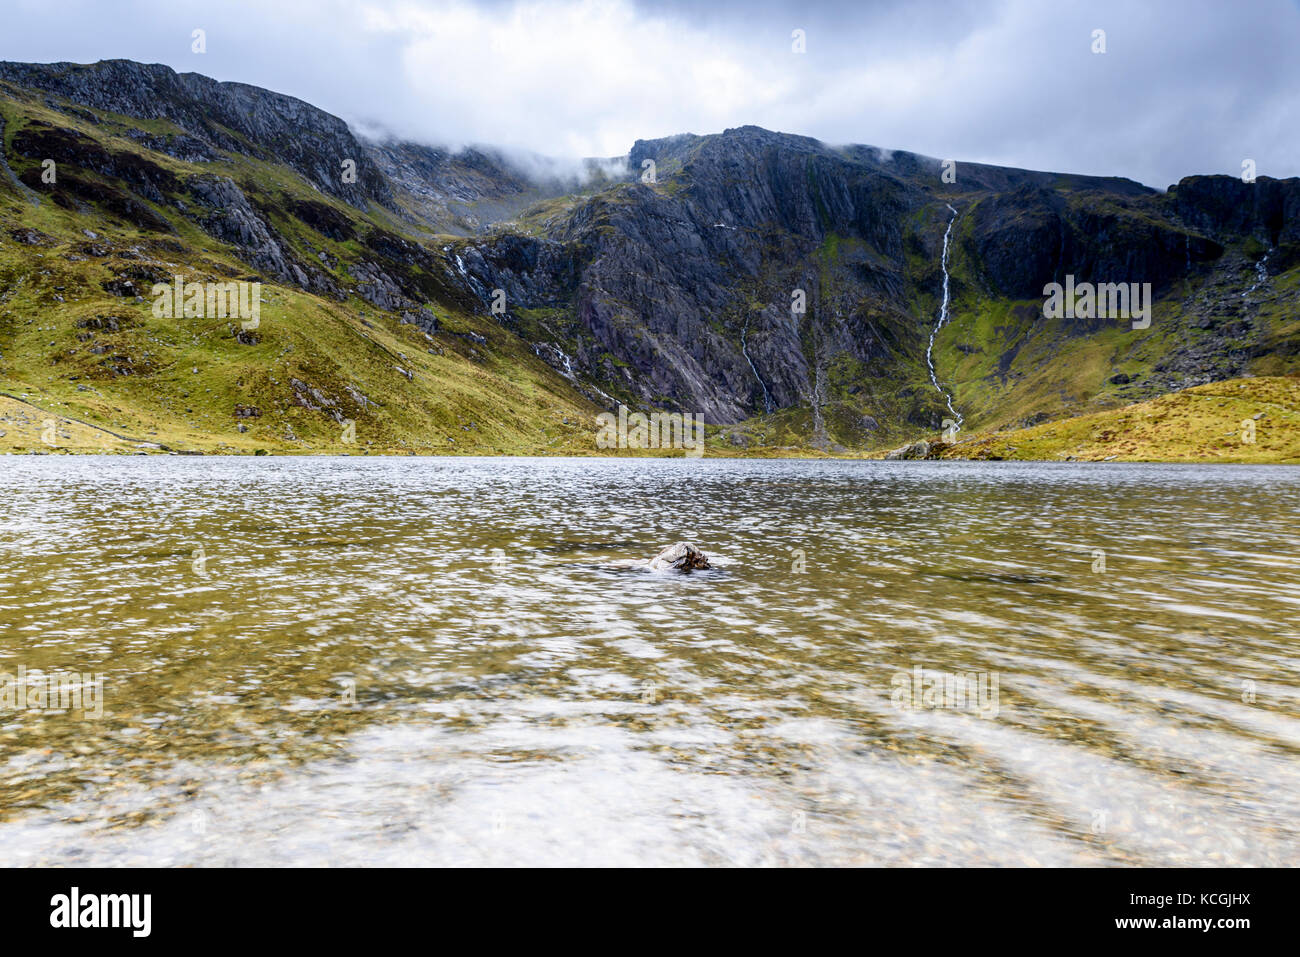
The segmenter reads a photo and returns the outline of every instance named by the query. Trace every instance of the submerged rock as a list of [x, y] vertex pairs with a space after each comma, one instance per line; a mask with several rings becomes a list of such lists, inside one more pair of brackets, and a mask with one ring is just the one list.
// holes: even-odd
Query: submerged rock
[[694, 546], [685, 542], [677, 542], [663, 549], [647, 566], [652, 570], [663, 570], [671, 568], [685, 572], [689, 572], [695, 569], [707, 569], [712, 567], [704, 553]]

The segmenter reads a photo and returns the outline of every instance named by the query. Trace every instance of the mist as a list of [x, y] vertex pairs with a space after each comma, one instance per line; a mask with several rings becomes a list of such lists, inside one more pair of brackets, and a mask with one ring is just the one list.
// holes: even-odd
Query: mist
[[[857, 143], [967, 161], [1131, 178], [1162, 188], [1193, 172], [1239, 175], [1244, 161], [1253, 159], [1261, 175], [1300, 175], [1300, 8], [1290, 0], [1257, 0], [1246, 8], [1197, 0], [1042, 4], [1021, 0], [979, 3], [932, 0], [874, 3], [643, 4], [627, 0], [391, 0], [213, 4], [188, 0], [130, 0], [110, 6], [85, 0], [17, 0], [8, 5], [0, 59], [85, 62], [120, 56], [266, 87], [299, 97], [355, 125], [432, 145], [492, 144], [544, 175], [551, 157], [565, 158], [567, 175], [583, 175], [582, 157], [624, 157], [635, 140], [753, 124], [836, 143]], [[195, 30], [204, 30], [205, 53], [192, 51]]]

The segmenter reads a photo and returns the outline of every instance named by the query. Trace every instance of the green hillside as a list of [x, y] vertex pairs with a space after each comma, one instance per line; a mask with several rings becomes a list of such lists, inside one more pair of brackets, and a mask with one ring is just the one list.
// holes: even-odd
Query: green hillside
[[[345, 264], [358, 259], [358, 240], [339, 241], [313, 231], [299, 219], [279, 212], [302, 202], [324, 206], [357, 235], [396, 227], [384, 209], [368, 215], [316, 191], [289, 170], [232, 154], [199, 169], [142, 147], [123, 133], [143, 125], [139, 119], [98, 114], [94, 123], [49, 110], [10, 87], [0, 102], [6, 149], [17, 182], [0, 174], [0, 392], [44, 412], [174, 450], [361, 452], [568, 453], [589, 450], [591, 405], [519, 340], [485, 318], [437, 304], [439, 330], [431, 336], [352, 295], [339, 301], [253, 275], [231, 247], [205, 234], [171, 204], [196, 202], [181, 186], [187, 176], [216, 173], [247, 184], [298, 257], [323, 262], [320, 268], [346, 283]], [[11, 144], [24, 130], [64, 129], [87, 151], [97, 146], [110, 154], [118, 169], [130, 162], [179, 184], [164, 206], [127, 194], [110, 178], [66, 166], [53, 185], [42, 185], [40, 161], [15, 157]], [[238, 320], [152, 317], [149, 286], [177, 275], [202, 283], [248, 277], [262, 280], [260, 327], [241, 338]], [[48, 448], [15, 428], [8, 428], [0, 449]], [[166, 121], [156, 121], [149, 132], [161, 136], [182, 135]], [[355, 442], [344, 442], [347, 419], [355, 423]]]
[[[1269, 440], [1247, 450], [1223, 450], [1197, 424], [1199, 388], [1288, 389], [1300, 372], [1300, 244], [1292, 210], [1300, 181], [1271, 181], [1252, 194], [1227, 177], [1191, 177], [1165, 195], [1130, 182], [968, 165], [956, 184], [940, 186], [925, 158], [901, 153], [884, 166], [867, 147], [839, 149], [754, 128], [636, 143], [628, 167], [657, 156], [660, 179], [651, 185], [600, 175], [576, 184], [531, 184], [488, 153], [451, 154], [414, 144], [362, 145], [338, 119], [293, 99], [120, 60], [92, 66], [0, 64], [0, 75], [46, 84], [41, 90], [0, 78], [0, 450], [243, 453], [597, 454], [595, 414], [621, 403], [638, 410], [710, 411], [709, 455], [874, 455], [935, 431], [950, 414], [925, 362], [928, 339], [940, 310], [942, 236], [952, 221], [950, 320], [934, 339], [934, 371], [964, 419], [962, 438], [980, 434], [988, 456], [1094, 454], [1093, 422], [1105, 432], [1108, 414], [1170, 394], [1167, 416], [1189, 416], [1189, 433], [1145, 431], [1117, 456], [1282, 461], [1293, 455], [1292, 416], [1271, 419]], [[1149, 329], [1113, 319], [1044, 319], [1040, 276], [1061, 274], [1072, 259], [1106, 276], [1136, 263], [1156, 281]], [[258, 325], [214, 314], [155, 313], [153, 287], [261, 282]], [[156, 84], [172, 84], [159, 119], [120, 114], [99, 106], [101, 70], [161, 97]], [[807, 293], [807, 311], [790, 310], [792, 289]], [[356, 180], [344, 176], [350, 154], [361, 157]], [[493, 312], [489, 300], [510, 289], [505, 309]], [[486, 226], [495, 209], [512, 220]]]

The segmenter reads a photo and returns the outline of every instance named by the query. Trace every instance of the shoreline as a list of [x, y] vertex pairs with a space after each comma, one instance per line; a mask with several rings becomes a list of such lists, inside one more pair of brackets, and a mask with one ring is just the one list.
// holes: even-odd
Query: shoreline
[[1300, 465], [1300, 377], [1249, 377], [1197, 386], [1133, 404], [1061, 418], [1019, 428], [973, 432], [955, 442], [931, 431], [902, 442], [897, 437], [872, 447], [820, 449], [802, 445], [771, 446], [753, 443], [755, 431], [768, 427], [762, 419], [707, 427], [703, 448], [602, 449], [597, 445], [597, 420], [593, 417], [589, 431], [581, 420], [565, 421], [570, 430], [543, 446], [518, 440], [480, 439], [483, 444], [445, 448], [425, 443], [411, 445], [358, 441], [354, 444], [338, 441], [310, 444], [306, 439], [277, 441], [198, 432], [160, 434], [164, 423], [142, 437], [95, 424], [76, 414], [57, 412], [0, 389], [0, 454], [295, 456], [494, 457], [663, 459], [692, 458], [837, 460], [1009, 461], [1051, 463], [1247, 464]]

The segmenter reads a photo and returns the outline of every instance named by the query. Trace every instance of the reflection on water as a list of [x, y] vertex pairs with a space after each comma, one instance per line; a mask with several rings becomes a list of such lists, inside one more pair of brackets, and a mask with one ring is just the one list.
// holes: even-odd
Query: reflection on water
[[[1300, 864], [1300, 706], [1300, 470], [1251, 467], [675, 460], [29, 458], [6, 458], [0, 474], [0, 673], [102, 675], [105, 701], [101, 719], [14, 703], [0, 714], [0, 840], [4, 863], [161, 864]], [[699, 543], [718, 567], [684, 576], [622, 566], [681, 538]]]

